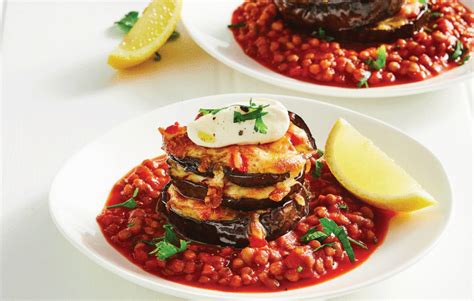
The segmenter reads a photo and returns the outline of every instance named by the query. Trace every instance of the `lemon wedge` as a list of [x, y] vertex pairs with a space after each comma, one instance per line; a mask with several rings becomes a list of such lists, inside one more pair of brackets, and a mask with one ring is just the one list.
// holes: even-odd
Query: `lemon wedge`
[[116, 69], [125, 69], [140, 64], [152, 56], [158, 49], [164, 45], [173, 32], [179, 20], [182, 4], [182, 0], [153, 0], [148, 6], [128, 34], [124, 38], [122, 42], [109, 54], [108, 61], [109, 65]]
[[395, 211], [408, 212], [418, 210], [436, 203], [433, 197], [428, 193], [404, 170], [370, 140], [357, 131], [353, 126], [343, 119], [338, 119], [331, 130], [326, 143], [325, 159], [331, 171], [339, 182], [349, 191], [364, 201], [376, 207]]

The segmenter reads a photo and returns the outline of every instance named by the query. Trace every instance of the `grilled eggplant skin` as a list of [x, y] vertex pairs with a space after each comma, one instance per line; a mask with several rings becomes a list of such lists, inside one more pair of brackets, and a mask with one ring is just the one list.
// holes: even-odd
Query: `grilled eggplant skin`
[[355, 29], [331, 32], [330, 34], [339, 40], [364, 43], [389, 42], [397, 39], [410, 37], [428, 23], [430, 18], [429, 8], [427, 4], [424, 4], [416, 19], [400, 19], [396, 17], [387, 19], [370, 26], [367, 26]]
[[[229, 168], [224, 168], [224, 173], [229, 181], [239, 186], [246, 187], [265, 187], [274, 185], [289, 178], [291, 173], [274, 174], [270, 173], [242, 173], [236, 170], [233, 170]], [[186, 171], [191, 172], [206, 177], [213, 177], [213, 173], [212, 170], [204, 171], [199, 171], [198, 168], [200, 164], [200, 160], [196, 158], [184, 157], [186, 158], [180, 158], [170, 155], [168, 160], [172, 160], [184, 167]], [[316, 151], [317, 147], [315, 141], [308, 126], [300, 116], [293, 112], [289, 112], [290, 121], [305, 132], [312, 148]]]
[[[168, 220], [181, 235], [192, 240], [203, 243], [221, 246], [230, 246], [238, 248], [246, 247], [249, 243], [248, 231], [251, 220], [250, 213], [241, 212], [236, 219], [223, 221], [215, 220], [198, 220], [181, 215], [165, 205], [169, 199], [169, 195], [167, 191], [171, 184], [168, 184], [163, 191], [161, 200], [157, 206], [157, 210], [165, 215]], [[292, 200], [289, 200], [280, 207], [267, 210], [260, 214], [260, 222], [267, 232], [266, 237], [267, 241], [271, 241], [292, 230], [299, 221], [308, 214], [308, 202], [303, 206]]]
[[[234, 199], [229, 197], [223, 196], [222, 203], [223, 206], [237, 210], [246, 211], [251, 211], [271, 208], [275, 208], [281, 206], [287, 202], [292, 194], [298, 192], [302, 189], [302, 183], [294, 184], [287, 196], [282, 200], [278, 202], [267, 199], [260, 199], [246, 198]], [[172, 177], [171, 182], [183, 196], [199, 200], [203, 200], [207, 194], [207, 186], [181, 179]], [[302, 175], [296, 181], [302, 181]]]
[[313, 31], [318, 28], [324, 28], [330, 31], [334, 31], [347, 30], [368, 25], [379, 21], [394, 15], [399, 12], [405, 0], [273, 0], [278, 8], [284, 19], [290, 23], [306, 30]]

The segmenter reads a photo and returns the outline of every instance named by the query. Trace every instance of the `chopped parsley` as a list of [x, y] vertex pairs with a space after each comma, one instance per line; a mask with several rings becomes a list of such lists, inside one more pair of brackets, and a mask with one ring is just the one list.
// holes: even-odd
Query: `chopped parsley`
[[314, 178], [318, 178], [321, 177], [321, 172], [324, 165], [319, 159], [317, 160], [316, 160], [314, 168], [312, 175]]
[[122, 19], [114, 23], [115, 24], [124, 32], [127, 33], [131, 30], [134, 25], [138, 20], [138, 15], [140, 14], [136, 11], [131, 11], [125, 15]]
[[300, 273], [303, 271], [303, 267], [300, 265], [299, 265], [296, 270], [299, 274]]
[[321, 249], [328, 246], [331, 247], [335, 244], [331, 242], [332, 243], [328, 243], [322, 244], [318, 247], [314, 249], [313, 248], [313, 252], [319, 251]]
[[167, 42], [174, 41], [180, 37], [180, 33], [176, 31], [173, 31], [169, 38], [168, 38]]
[[348, 236], [348, 240], [352, 243], [364, 249], [368, 249], [367, 245], [361, 241], [357, 240], [354, 239]]
[[314, 228], [310, 228], [300, 239], [301, 242], [306, 243], [307, 243], [313, 240], [317, 240], [321, 242], [322, 242], [329, 236], [325, 233], [320, 231], [315, 230], [317, 229], [313, 227]]
[[206, 115], [210, 114], [215, 115], [219, 112], [225, 108], [213, 109], [205, 109], [201, 108], [200, 110], [199, 108], [199, 114], [200, 112], [203, 116]]
[[184, 240], [178, 238], [175, 233], [172, 226], [170, 224], [166, 224], [162, 226], [165, 230], [165, 236], [159, 241], [155, 243], [155, 249], [148, 254], [155, 254], [156, 257], [161, 260], [164, 260], [178, 253], [185, 251], [187, 248], [188, 242]]
[[332, 246], [334, 243], [323, 243], [325, 239], [332, 235], [338, 238], [347, 254], [349, 259], [353, 263], [355, 260], [355, 254], [352, 248], [351, 243], [352, 243], [364, 249], [368, 249], [367, 245], [360, 241], [354, 239], [348, 236], [344, 228], [336, 224], [333, 220], [326, 218], [320, 218], [319, 221], [323, 227], [322, 231], [318, 231], [315, 227], [309, 229], [300, 239], [300, 242], [307, 243], [313, 240], [319, 241], [322, 245], [312, 250], [315, 252], [327, 246]]
[[325, 29], [320, 27], [321, 28], [319, 28], [311, 33], [312, 36], [328, 42], [332, 41], [336, 38], [327, 35]]
[[238, 123], [245, 121], [251, 120], [255, 120], [254, 130], [258, 133], [266, 134], [268, 129], [263, 120], [263, 116], [267, 115], [269, 113], [262, 111], [270, 105], [259, 105], [255, 104], [251, 98], [248, 106], [242, 105], [241, 104], [240, 109], [247, 113], [243, 114], [238, 111], [234, 111], [233, 122]]
[[140, 241], [150, 246], [155, 246], [157, 242], [160, 242], [158, 241], [163, 240], [164, 237], [158, 237], [154, 238], [150, 240], [142, 240]]
[[161, 59], [161, 55], [157, 52], [155, 52], [154, 55], [154, 61], [160, 61]]
[[470, 58], [469, 49], [466, 47], [464, 45], [460, 40], [457, 40], [456, 44], [453, 51], [450, 56], [450, 60], [458, 63], [458, 65], [464, 65]]
[[419, 3], [423, 4], [427, 4], [427, 0], [418, 0], [419, 2]]
[[387, 51], [385, 45], [381, 45], [377, 50], [377, 59], [375, 60], [370, 59], [366, 62], [372, 70], [379, 70], [384, 68], [386, 64], [387, 55]]
[[317, 152], [318, 158], [316, 159], [314, 169], [312, 175], [314, 178], [318, 178], [321, 176], [321, 172], [324, 165], [321, 161], [324, 154], [324, 153], [322, 150], [318, 149]]
[[128, 223], [127, 226], [127, 228], [130, 228], [134, 226], [136, 224], [132, 223]]
[[337, 225], [334, 221], [327, 218], [323, 218], [319, 220], [323, 226], [323, 231], [328, 235], [334, 234], [339, 240], [341, 243], [348, 256], [350, 261], [353, 263], [355, 260], [355, 255], [347, 235], [344, 228]]
[[363, 88], [361, 87], [369, 88], [368, 80], [370, 77], [372, 72], [366, 71], [363, 73], [363, 77], [360, 79], [358, 84], [357, 85], [358, 88]]
[[435, 12], [431, 12], [430, 14], [430, 18], [432, 19], [436, 19], [445, 16], [441, 13], [436, 11]]
[[227, 25], [228, 28], [231, 29], [235, 29], [245, 27], [247, 25], [246, 22], [238, 22], [240, 23], [236, 23]]
[[342, 203], [338, 203], [337, 206], [339, 209], [343, 210], [347, 210], [348, 208], [348, 206], [347, 205]]
[[107, 206], [108, 210], [109, 209], [120, 207], [125, 207], [129, 209], [133, 209], [137, 207], [138, 206], [135, 200], [135, 198], [138, 194], [139, 190], [139, 188], [136, 188], [134, 191], [133, 195], [131, 198], [124, 202], [118, 204]]

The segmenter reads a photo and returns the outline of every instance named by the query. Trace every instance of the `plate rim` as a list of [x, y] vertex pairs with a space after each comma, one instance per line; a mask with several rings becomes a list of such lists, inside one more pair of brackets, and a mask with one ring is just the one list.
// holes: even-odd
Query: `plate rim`
[[[64, 163], [52, 182], [48, 196], [49, 213], [54, 224], [64, 238], [83, 254], [101, 267], [133, 283], [147, 288], [157, 292], [183, 298], [218, 298], [228, 300], [240, 300], [250, 298], [257, 300], [299, 300], [311, 298], [332, 298], [344, 295], [385, 280], [409, 268], [431, 251], [445, 235], [451, 223], [455, 207], [451, 182], [448, 174], [442, 162], [431, 150], [416, 139], [403, 131], [383, 121], [365, 114], [340, 106], [314, 99], [282, 94], [258, 93], [245, 92], [247, 93], [231, 93], [207, 95], [176, 102], [163, 106], [158, 107], [150, 111], [127, 120], [118, 124], [84, 145], [70, 157]], [[437, 162], [446, 181], [449, 204], [449, 212], [440, 234], [433, 240], [418, 254], [391, 271], [380, 276], [369, 279], [357, 285], [327, 294], [310, 294], [304, 290], [308, 290], [311, 286], [294, 289], [284, 292], [245, 292], [241, 293], [221, 291], [189, 286], [161, 278], [175, 287], [171, 287], [142, 278], [125, 269], [120, 268], [77, 242], [67, 234], [56, 215], [55, 204], [60, 201], [55, 196], [59, 180], [74, 159], [87, 149], [100, 141], [118, 128], [124, 127], [128, 124], [154, 113], [159, 110], [166, 110], [173, 106], [210, 99], [225, 97], [250, 97], [263, 97], [274, 98], [283, 97], [292, 102], [301, 101], [311, 103], [315, 102], [321, 105], [344, 111], [383, 125], [400, 134], [430, 153]], [[294, 296], [280, 296], [288, 292], [293, 292]], [[185, 292], [191, 287], [200, 292]], [[298, 292], [305, 292], [305, 297], [298, 296]]]
[[[225, 56], [214, 50], [201, 39], [197, 37], [199, 30], [193, 29], [192, 25], [186, 16], [188, 11], [186, 3], [191, 1], [185, 1], [182, 10], [182, 16], [181, 20], [185, 29], [193, 41], [202, 49], [213, 58], [227, 66], [243, 74], [275, 86], [282, 87], [295, 91], [316, 95], [355, 99], [370, 98], [384, 98], [388, 99], [402, 96], [417, 95], [425, 93], [433, 92], [462, 83], [474, 77], [474, 60], [470, 60], [469, 64], [460, 67], [468, 69], [471, 71], [454, 78], [444, 80], [440, 83], [421, 86], [417, 87], [422, 82], [426, 83], [436, 77], [422, 81], [405, 84], [364, 89], [337, 87], [305, 82], [288, 77], [275, 72], [268, 68], [274, 75], [268, 75], [245, 66], [240, 63]], [[257, 62], [252, 58], [250, 58], [256, 66], [266, 68]], [[206, 0], [192, 0], [196, 3], [202, 3]], [[232, 41], [236, 46], [240, 47], [232, 36]], [[383, 94], [382, 90], [388, 91]], [[446, 73], [454, 70], [447, 70]]]

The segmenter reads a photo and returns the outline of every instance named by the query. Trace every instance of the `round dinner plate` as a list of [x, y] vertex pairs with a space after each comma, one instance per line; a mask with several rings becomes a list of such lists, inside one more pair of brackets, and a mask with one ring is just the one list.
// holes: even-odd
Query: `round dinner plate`
[[[196, 43], [213, 57], [232, 68], [250, 76], [274, 85], [308, 93], [338, 97], [357, 98], [373, 98], [378, 97], [383, 98], [416, 94], [442, 89], [459, 82], [472, 78], [474, 74], [474, 59], [470, 60], [467, 64], [444, 73], [436, 77], [420, 82], [392, 86], [363, 89], [345, 88], [320, 85], [297, 80], [277, 73], [263, 66], [245, 54], [235, 40], [227, 25], [230, 24], [233, 12], [244, 0], [186, 0], [183, 6], [182, 20], [188, 32]], [[470, 8], [474, 10], [474, 1], [464, 1]]]
[[[159, 292], [192, 299], [203, 298], [221, 300], [225, 299], [268, 300], [291, 300], [341, 295], [384, 279], [406, 268], [425, 255], [440, 237], [448, 223], [452, 209], [451, 192], [449, 182], [441, 163], [431, 152], [417, 141], [398, 130], [380, 121], [352, 111], [318, 101], [288, 96], [253, 94], [246, 93], [209, 96], [165, 106], [123, 124], [85, 147], [70, 159], [55, 178], [50, 193], [50, 213], [59, 230], [73, 245], [98, 264], [128, 280]], [[148, 273], [130, 262], [106, 242], [96, 222], [96, 217], [101, 211], [114, 183], [146, 158], [152, 158], [161, 154], [161, 136], [156, 129], [178, 122], [185, 124], [194, 118], [199, 108], [218, 108], [228, 104], [247, 100], [253, 97], [267, 97], [281, 101], [290, 110], [302, 116], [310, 128], [319, 147], [323, 148], [327, 136], [336, 118], [343, 117], [373, 141], [418, 180], [438, 201], [438, 205], [412, 214], [398, 215], [391, 221], [386, 239], [369, 259], [359, 267], [334, 279], [312, 286], [283, 292], [267, 293], [232, 293], [193, 287], [171, 282]]]

